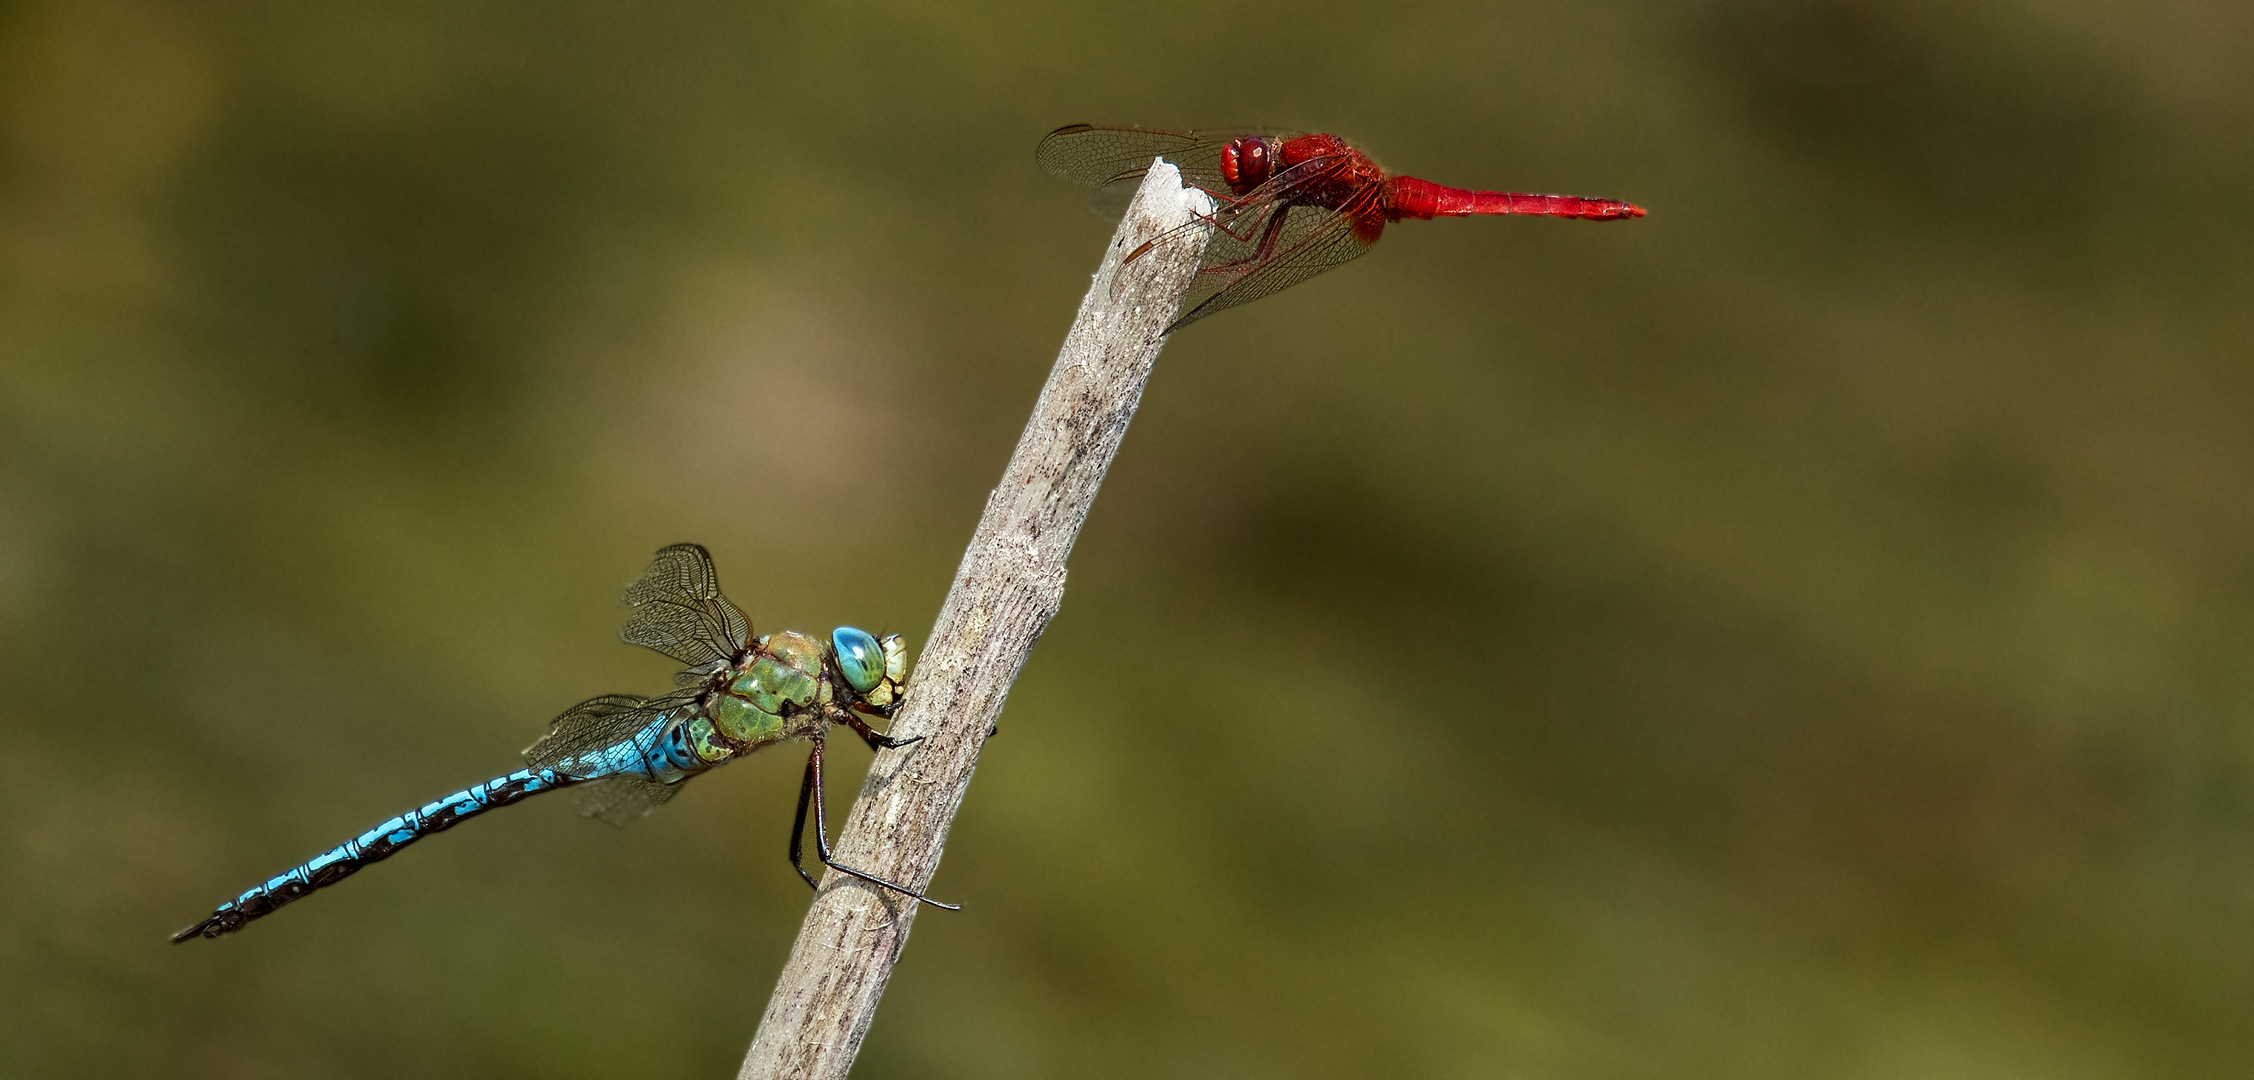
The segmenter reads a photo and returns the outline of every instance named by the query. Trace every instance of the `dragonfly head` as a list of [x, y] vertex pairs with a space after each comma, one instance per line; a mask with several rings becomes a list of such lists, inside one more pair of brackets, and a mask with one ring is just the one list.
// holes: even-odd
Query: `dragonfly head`
[[1269, 179], [1274, 164], [1271, 145], [1267, 140], [1254, 135], [1231, 140], [1221, 151], [1220, 168], [1224, 179], [1229, 185], [1233, 194], [1243, 196]]
[[899, 635], [888, 635], [881, 639], [855, 627], [837, 627], [832, 633], [831, 640], [839, 671], [848, 685], [871, 706], [884, 710], [896, 704], [904, 687], [906, 660], [904, 643]]

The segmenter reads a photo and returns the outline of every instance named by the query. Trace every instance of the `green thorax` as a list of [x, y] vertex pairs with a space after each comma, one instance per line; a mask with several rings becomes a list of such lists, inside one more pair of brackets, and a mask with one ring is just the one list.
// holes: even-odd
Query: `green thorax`
[[717, 729], [730, 739], [755, 746], [791, 736], [788, 720], [796, 714], [830, 703], [834, 691], [824, 672], [825, 647], [818, 639], [793, 630], [761, 637], [737, 675], [723, 689], [708, 711]]

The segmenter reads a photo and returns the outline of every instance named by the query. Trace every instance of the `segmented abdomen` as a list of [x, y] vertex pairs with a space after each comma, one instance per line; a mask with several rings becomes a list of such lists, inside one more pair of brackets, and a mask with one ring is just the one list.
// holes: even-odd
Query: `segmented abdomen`
[[1540, 215], [1599, 220], [1613, 220], [1645, 216], [1645, 210], [1632, 204], [1611, 200], [1559, 195], [1482, 191], [1450, 187], [1403, 175], [1387, 180], [1387, 197], [1390, 214], [1394, 219], [1478, 215]]
[[518, 771], [460, 791], [389, 820], [218, 907], [211, 916], [174, 934], [173, 941], [182, 942], [198, 936], [212, 938], [227, 934], [289, 902], [334, 883], [428, 835], [448, 829], [462, 821], [534, 794], [582, 782], [578, 778], [559, 776], [553, 769], [527, 770]]

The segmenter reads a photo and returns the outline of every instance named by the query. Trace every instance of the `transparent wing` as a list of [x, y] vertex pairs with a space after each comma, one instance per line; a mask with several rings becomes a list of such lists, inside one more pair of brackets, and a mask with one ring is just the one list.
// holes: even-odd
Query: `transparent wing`
[[[661, 718], [695, 709], [699, 690], [680, 690], [654, 699], [631, 695], [606, 695], [583, 701], [556, 717], [549, 732], [523, 751], [530, 769], [556, 768], [575, 758], [582, 758], [640, 738]], [[578, 769], [566, 769], [567, 774], [577, 773]]]
[[1050, 175], [1100, 189], [1091, 198], [1091, 209], [1113, 221], [1122, 215], [1132, 194], [1156, 156], [1164, 158], [1182, 171], [1185, 181], [1216, 195], [1226, 196], [1230, 190], [1218, 167], [1223, 147], [1234, 138], [1252, 135], [1281, 139], [1297, 138], [1298, 132], [1264, 128], [1245, 128], [1226, 131], [1166, 131], [1132, 128], [1108, 128], [1082, 124], [1063, 127], [1047, 135], [1036, 149], [1036, 160]]
[[743, 650], [750, 637], [750, 625], [741, 612], [721, 595], [710, 555], [698, 544], [678, 544], [660, 550], [641, 580], [626, 589], [621, 599], [637, 609], [619, 634], [624, 641], [650, 648], [693, 667], [732, 659]]
[[622, 827], [643, 816], [672, 797], [691, 777], [669, 784], [658, 783], [635, 777], [615, 777], [582, 787], [578, 802], [581, 816], [598, 818], [612, 825]]
[[1219, 170], [1220, 151], [1231, 140], [1248, 134], [1287, 140], [1299, 134], [1270, 128], [1219, 132], [1178, 132], [1072, 125], [1050, 133], [1036, 151], [1036, 160], [1053, 175], [1100, 188], [1092, 202], [1105, 215], [1116, 219], [1155, 156], [1180, 166], [1187, 181], [1217, 196], [1216, 229], [1203, 257], [1200, 274], [1169, 333], [1213, 313], [1267, 296], [1359, 256], [1378, 239], [1384, 225], [1375, 184], [1333, 209], [1310, 204], [1310, 192], [1322, 190], [1338, 159], [1328, 155], [1299, 163], [1242, 196], [1233, 196]]
[[1360, 256], [1377, 240], [1385, 222], [1381, 213], [1374, 213], [1375, 189], [1336, 210], [1287, 202], [1263, 194], [1280, 183], [1273, 181], [1215, 216], [1221, 225], [1207, 248], [1198, 277], [1183, 305], [1183, 313], [1168, 329], [1169, 333], [1208, 315], [1261, 298]]

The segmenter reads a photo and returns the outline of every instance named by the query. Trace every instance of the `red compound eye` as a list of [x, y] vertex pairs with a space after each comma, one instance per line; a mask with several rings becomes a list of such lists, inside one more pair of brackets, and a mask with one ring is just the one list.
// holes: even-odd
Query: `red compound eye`
[[1235, 195], [1243, 195], [1265, 182], [1271, 173], [1272, 163], [1270, 148], [1265, 140], [1255, 137], [1234, 139], [1223, 147], [1221, 158], [1221, 173]]

